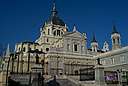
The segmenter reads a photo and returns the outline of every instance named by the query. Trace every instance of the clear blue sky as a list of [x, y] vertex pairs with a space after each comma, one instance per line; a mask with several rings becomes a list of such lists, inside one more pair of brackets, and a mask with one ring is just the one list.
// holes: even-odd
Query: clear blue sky
[[[113, 21], [116, 25], [117, 29], [121, 34], [122, 46], [128, 45], [128, 0], [56, 0], [57, 9], [59, 13], [59, 15], [68, 26], [69, 27], [69, 31], [71, 31], [74, 24], [78, 27], [78, 31], [87, 33], [88, 41], [88, 48], [90, 43], [93, 31], [95, 33], [97, 41], [99, 42], [100, 48], [102, 47], [103, 43], [105, 40], [109, 41], [110, 46], [111, 44], [111, 39], [110, 35], [111, 35]], [[39, 34], [40, 27], [42, 26], [45, 20], [47, 20], [50, 15], [51, 8], [52, 4], [52, 0], [0, 0], [0, 44], [5, 46], [9, 43], [10, 45], [14, 47], [15, 43], [20, 42], [27, 40], [34, 41], [38, 38]]]

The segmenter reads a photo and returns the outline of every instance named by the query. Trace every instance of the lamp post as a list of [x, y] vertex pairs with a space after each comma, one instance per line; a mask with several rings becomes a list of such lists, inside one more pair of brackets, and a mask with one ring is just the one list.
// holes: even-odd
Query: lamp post
[[121, 80], [122, 76], [121, 78], [122, 69], [117, 69], [117, 71], [119, 82], [119, 86], [122, 86], [122, 78]]

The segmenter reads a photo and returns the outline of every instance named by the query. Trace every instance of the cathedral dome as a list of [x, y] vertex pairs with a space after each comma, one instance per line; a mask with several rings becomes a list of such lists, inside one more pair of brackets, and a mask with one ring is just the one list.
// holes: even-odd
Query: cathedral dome
[[65, 26], [65, 24], [62, 19], [59, 18], [58, 13], [56, 9], [55, 2], [53, 4], [52, 12], [51, 10], [51, 15], [47, 21], [48, 24], [52, 24], [51, 23], [56, 25]]
[[56, 15], [52, 16], [51, 15], [47, 22], [49, 25], [52, 21], [52, 24], [63, 26], [65, 26], [65, 24], [62, 19], [61, 19]]

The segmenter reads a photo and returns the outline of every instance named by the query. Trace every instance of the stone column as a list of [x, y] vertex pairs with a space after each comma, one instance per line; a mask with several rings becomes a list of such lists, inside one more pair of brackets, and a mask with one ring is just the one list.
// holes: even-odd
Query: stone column
[[48, 72], [47, 70], [49, 76], [50, 74], [51, 76], [51, 60], [49, 58], [48, 65]]
[[104, 67], [101, 65], [96, 65], [95, 68], [95, 82], [96, 86], [106, 86], [105, 82], [104, 71]]

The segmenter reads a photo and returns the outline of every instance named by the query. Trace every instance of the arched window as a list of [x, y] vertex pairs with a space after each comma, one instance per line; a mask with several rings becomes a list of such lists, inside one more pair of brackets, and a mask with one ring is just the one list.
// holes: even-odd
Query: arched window
[[56, 31], [55, 30], [53, 34], [54, 34], [55, 37], [56, 35]]
[[60, 30], [57, 30], [57, 36], [60, 36]]
[[49, 48], [46, 48], [46, 51], [49, 51]]
[[53, 33], [54, 36], [59, 36], [63, 35], [63, 32], [60, 30], [55, 30]]
[[119, 38], [117, 38], [118, 44], [119, 42]]
[[115, 44], [115, 39], [113, 39], [113, 43]]
[[36, 53], [36, 64], [39, 64], [39, 57]]
[[18, 50], [20, 51], [20, 46]]
[[48, 37], [46, 41], [49, 42]]
[[31, 48], [29, 46], [28, 51], [31, 51]]
[[26, 48], [24, 46], [23, 50], [25, 53]]
[[63, 35], [63, 32], [61, 30], [61, 35]]
[[75, 75], [78, 75], [78, 70], [75, 70]]

